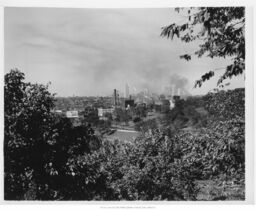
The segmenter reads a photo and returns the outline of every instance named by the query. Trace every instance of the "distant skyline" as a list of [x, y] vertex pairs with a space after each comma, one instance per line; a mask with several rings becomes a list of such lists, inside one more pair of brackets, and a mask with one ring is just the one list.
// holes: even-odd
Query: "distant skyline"
[[[211, 70], [224, 67], [230, 63], [230, 59], [193, 58], [190, 62], [180, 59], [180, 55], [194, 51], [198, 48], [199, 42], [189, 44], [181, 43], [179, 39], [170, 40], [160, 37], [161, 27], [177, 22], [185, 21], [184, 17], [170, 8], [158, 9], [101, 9], [35, 8], [16, 8], [6, 7], [4, 13], [5, 74], [13, 68], [17, 68], [26, 74], [26, 81], [46, 84], [51, 81], [50, 90], [58, 96], [75, 96], [111, 95], [114, 88], [124, 92], [127, 83], [131, 94], [134, 89], [138, 91], [146, 89], [158, 93], [164, 92], [165, 87], [174, 83], [181, 84], [190, 94], [204, 94], [215, 87], [218, 79], [218, 73], [212, 80], [208, 81], [200, 88], [193, 88], [195, 80], [199, 79], [201, 75]], [[244, 76], [241, 75], [231, 80], [226, 80], [232, 84], [228, 88], [244, 87]], [[225, 70], [218, 70], [219, 74]]]

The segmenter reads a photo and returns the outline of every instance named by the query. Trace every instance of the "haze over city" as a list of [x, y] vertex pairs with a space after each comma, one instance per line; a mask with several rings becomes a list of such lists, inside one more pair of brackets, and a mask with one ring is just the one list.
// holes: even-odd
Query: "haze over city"
[[[74, 95], [81, 96], [111, 95], [114, 88], [124, 92], [125, 84], [129, 84], [131, 94], [135, 92], [147, 89], [152, 92], [161, 93], [166, 86], [175, 84], [192, 94], [204, 94], [217, 86], [218, 74], [200, 88], [193, 88], [195, 80], [199, 79], [201, 75], [211, 70], [227, 66], [231, 62], [230, 58], [213, 59], [204, 57], [199, 59], [194, 57], [190, 62], [179, 58], [180, 55], [193, 52], [198, 49], [199, 41], [189, 44], [185, 44], [176, 39], [172, 41], [160, 36], [162, 27], [172, 23], [185, 21], [184, 17], [170, 8], [160, 9], [67, 9], [45, 8], [5, 8], [5, 73], [16, 67], [25, 73], [27, 81], [46, 84], [51, 81], [50, 90], [60, 96], [70, 96]], [[229, 88], [244, 87], [244, 75], [231, 79]], [[224, 69], [217, 72], [223, 73]]]

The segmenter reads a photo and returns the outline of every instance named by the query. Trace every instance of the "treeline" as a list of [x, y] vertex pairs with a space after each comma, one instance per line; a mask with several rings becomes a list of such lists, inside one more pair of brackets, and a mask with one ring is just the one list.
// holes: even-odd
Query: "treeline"
[[99, 107], [107, 108], [111, 107], [112, 103], [113, 105], [113, 101], [112, 97], [92, 97], [94, 96], [88, 97], [80, 97], [76, 96], [78, 97], [55, 97], [54, 108], [58, 110], [65, 110], [63, 111], [70, 110], [74, 110], [72, 109], [80, 110], [84, 110], [84, 107], [90, 107], [101, 108]]
[[[50, 111], [54, 106], [54, 96], [48, 92], [48, 87], [24, 82], [24, 74], [17, 70], [13, 70], [5, 76], [5, 85], [4, 90], [5, 94], [4, 169], [5, 176], [4, 195], [6, 200], [196, 200], [199, 189], [195, 181], [216, 178], [221, 184], [225, 180], [230, 180], [239, 184], [244, 185], [244, 90], [242, 89], [208, 94], [202, 98], [204, 109], [208, 112], [207, 124], [192, 131], [170, 129], [171, 123], [184, 114], [188, 102], [184, 101], [179, 111], [175, 110], [166, 117], [164, 128], [146, 130], [132, 143], [126, 143], [118, 141], [113, 142], [106, 140], [102, 140], [94, 134], [94, 130], [88, 125], [73, 127], [68, 119], [56, 116]], [[219, 195], [214, 195], [211, 199], [217, 200]], [[244, 199], [243, 192], [239, 199]], [[225, 199], [232, 199], [225, 194]], [[176, 118], [170, 119], [176, 114]]]

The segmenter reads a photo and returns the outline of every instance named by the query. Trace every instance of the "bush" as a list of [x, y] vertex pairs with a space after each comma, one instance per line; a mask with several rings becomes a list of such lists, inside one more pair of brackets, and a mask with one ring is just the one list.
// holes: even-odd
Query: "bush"
[[[97, 195], [93, 199], [114, 200], [195, 200], [196, 191], [193, 180], [182, 165], [182, 161], [175, 156], [176, 151], [174, 144], [169, 143], [169, 137], [159, 132], [152, 134], [146, 134], [142, 136], [133, 144], [117, 141], [113, 142], [105, 141], [102, 148], [98, 151], [91, 154], [87, 154], [79, 158], [79, 163], [75, 163], [72, 167], [75, 176], [81, 176], [81, 183], [74, 185], [77, 186], [84, 187], [84, 177], [91, 177], [87, 184], [92, 182], [91, 194], [92, 198], [97, 189], [99, 190]], [[85, 194], [82, 189], [78, 195]], [[95, 161], [98, 163], [96, 165], [92, 165]], [[102, 179], [99, 185], [100, 176]], [[87, 162], [91, 164], [88, 167]]]
[[135, 130], [145, 133], [146, 132], [149, 130], [152, 130], [157, 128], [157, 123], [155, 119], [149, 119], [151, 120], [141, 121], [137, 122], [135, 125]]
[[244, 119], [245, 113], [245, 108], [244, 110], [245, 104], [245, 92], [244, 88], [239, 89], [224, 91], [223, 90], [216, 93], [210, 93], [205, 96], [204, 95], [205, 106], [207, 110], [211, 115], [216, 117], [218, 119], [224, 120], [229, 119], [233, 119], [239, 117]]
[[139, 117], [135, 117], [133, 120], [134, 123], [137, 123], [141, 121], [141, 118]]

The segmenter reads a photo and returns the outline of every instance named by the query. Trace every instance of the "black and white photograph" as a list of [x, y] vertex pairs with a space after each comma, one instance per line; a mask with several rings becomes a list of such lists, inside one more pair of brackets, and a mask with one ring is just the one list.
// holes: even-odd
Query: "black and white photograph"
[[245, 117], [246, 99], [246, 34], [246, 19], [247, 7], [239, 6], [136, 8], [94, 8], [20, 7], [8, 6], [4, 8], [4, 91], [3, 172], [3, 201], [106, 201], [211, 201], [222, 202], [246, 200], [246, 121]]

